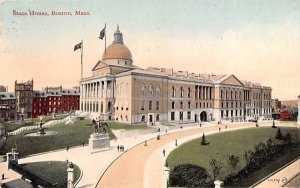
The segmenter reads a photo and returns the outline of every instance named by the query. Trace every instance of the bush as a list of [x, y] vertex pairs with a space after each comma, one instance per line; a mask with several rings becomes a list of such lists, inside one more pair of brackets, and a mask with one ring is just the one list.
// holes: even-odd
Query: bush
[[278, 128], [276, 136], [276, 139], [281, 140], [283, 139], [283, 136], [281, 132], [280, 128]]
[[202, 167], [197, 165], [191, 164], [182, 164], [175, 166], [173, 170], [170, 172], [169, 181], [170, 186], [187, 187], [192, 187], [207, 186], [207, 182], [206, 182], [208, 175], [207, 171]]

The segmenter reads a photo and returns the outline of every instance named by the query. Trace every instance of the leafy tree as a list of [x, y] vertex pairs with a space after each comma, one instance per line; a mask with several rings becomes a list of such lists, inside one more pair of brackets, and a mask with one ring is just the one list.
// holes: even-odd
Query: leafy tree
[[208, 173], [207, 172], [203, 167], [197, 165], [191, 164], [181, 164], [176, 166], [175, 166], [173, 170], [170, 172], [169, 181], [169, 185], [175, 187], [173, 186], [184, 187], [193, 187], [206, 186], [207, 182]]
[[240, 160], [238, 156], [233, 155], [229, 155], [228, 158], [228, 162], [229, 166], [231, 169], [231, 171], [235, 171], [236, 167], [237, 169], [237, 164], [238, 164]]
[[221, 173], [221, 171], [224, 166], [221, 162], [215, 159], [211, 159], [209, 162], [210, 167], [212, 172], [212, 176], [213, 178], [211, 179], [215, 180], [216, 180], [216, 179]]
[[292, 138], [290, 133], [287, 133], [283, 138], [284, 143], [287, 144], [291, 144], [292, 142]]

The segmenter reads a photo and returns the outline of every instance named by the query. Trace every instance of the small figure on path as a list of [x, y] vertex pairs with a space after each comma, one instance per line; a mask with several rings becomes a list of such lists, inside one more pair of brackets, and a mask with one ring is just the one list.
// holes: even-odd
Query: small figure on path
[[69, 148], [68, 144], [66, 149], [67, 151], [68, 153]]
[[158, 128], [157, 132], [160, 132], [160, 128]]
[[165, 131], [166, 135], [167, 133], [167, 128]]
[[165, 149], [163, 149], [163, 155], [165, 158]]
[[201, 122], [200, 124], [200, 128], [202, 126]]
[[84, 148], [84, 144], [85, 144], [83, 140], [82, 145]]
[[157, 140], [160, 140], [160, 135], [157, 135]]
[[147, 146], [147, 140], [145, 140], [144, 146]]
[[120, 146], [118, 144], [117, 147], [118, 153], [120, 150]]
[[175, 146], [179, 145], [177, 143], [177, 138], [175, 141]]
[[220, 133], [221, 129], [219, 126], [219, 131]]
[[4, 180], [5, 179], [4, 174], [3, 172], [2, 176], [2, 180]]
[[180, 128], [183, 129], [182, 125]]
[[225, 125], [225, 129], [227, 129], [227, 125]]

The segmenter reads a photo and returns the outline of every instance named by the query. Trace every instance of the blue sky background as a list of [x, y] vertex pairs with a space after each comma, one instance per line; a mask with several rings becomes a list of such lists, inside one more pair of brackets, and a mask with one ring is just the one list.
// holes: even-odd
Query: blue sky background
[[[80, 76], [79, 54], [72, 51], [74, 45], [84, 39], [84, 75], [89, 76], [92, 68], [104, 51], [104, 43], [97, 38], [101, 29], [107, 22], [107, 44], [109, 45], [113, 39], [113, 33], [118, 23], [124, 35], [125, 44], [129, 47], [133, 55], [135, 65], [145, 68], [149, 66], [157, 66], [172, 67], [176, 70], [187, 70], [191, 72], [204, 73], [235, 74], [238, 78], [260, 83], [273, 87], [273, 96], [285, 99], [294, 99], [300, 92], [300, 75], [286, 68], [299, 70], [300, 59], [297, 53], [300, 48], [300, 0], [256, 0], [234, 0], [227, 1], [215, 0], [190, 0], [186, 1], [174, 0], [129, 1], [125, 0], [65, 1], [51, 1], [47, 0], [23, 1], [0, 1], [0, 84], [9, 86], [11, 91], [15, 79], [22, 80], [35, 79], [35, 89], [40, 89], [49, 85], [62, 85], [66, 87], [70, 87], [77, 84]], [[72, 11], [73, 16], [13, 16], [12, 10], [23, 11], [33, 10], [38, 11]], [[76, 10], [89, 11], [91, 16], [74, 16]]]

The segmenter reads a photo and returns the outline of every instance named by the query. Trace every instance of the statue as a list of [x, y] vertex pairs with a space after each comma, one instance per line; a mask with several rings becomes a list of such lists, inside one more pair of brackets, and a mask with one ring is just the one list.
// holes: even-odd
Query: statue
[[93, 118], [92, 123], [94, 126], [94, 133], [98, 133], [98, 127], [97, 123]]

